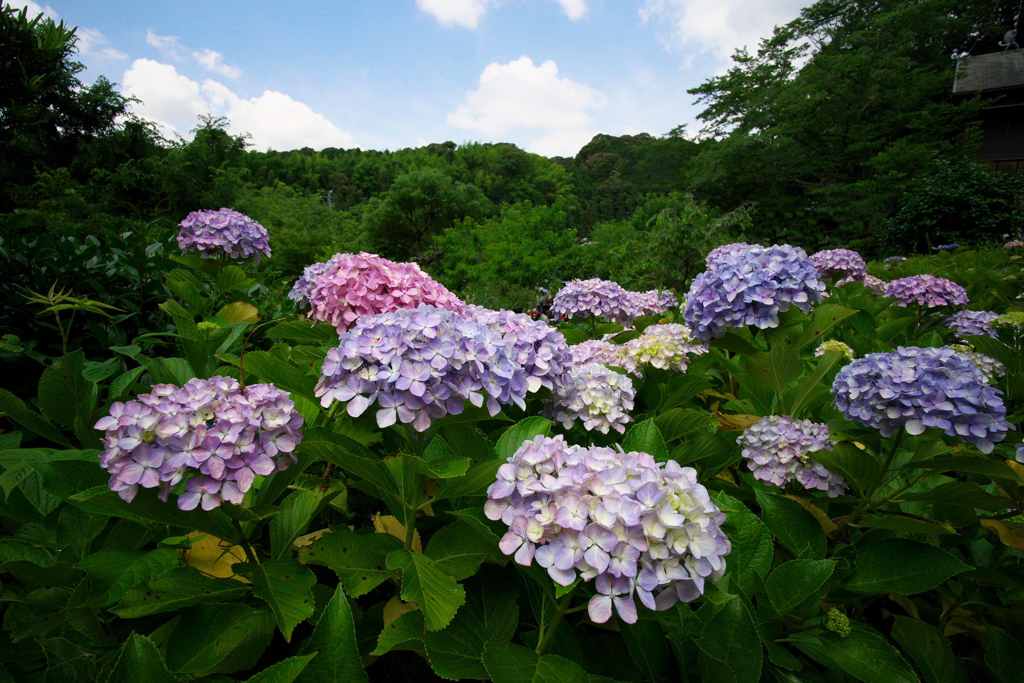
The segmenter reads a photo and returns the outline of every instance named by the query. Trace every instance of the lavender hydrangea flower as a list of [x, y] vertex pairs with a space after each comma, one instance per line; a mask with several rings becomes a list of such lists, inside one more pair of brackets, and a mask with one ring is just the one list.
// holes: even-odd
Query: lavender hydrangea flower
[[764, 248], [760, 245], [739, 242], [720, 245], [711, 250], [705, 257], [705, 264], [707, 269], [713, 268], [715, 263], [721, 258], [727, 256], [732, 257], [753, 247]]
[[862, 256], [855, 251], [848, 249], [832, 249], [817, 252], [810, 257], [815, 266], [823, 277], [838, 279], [835, 285], [840, 286], [853, 282], [862, 282], [866, 274], [866, 264]]
[[805, 312], [826, 297], [825, 286], [816, 268], [802, 249], [786, 245], [769, 247], [755, 246], [717, 256], [712, 268], [697, 276], [689, 290], [684, 318], [696, 338], [705, 341], [720, 337], [727, 329], [752, 325], [762, 329], [778, 326], [780, 313], [794, 306]]
[[680, 324], [655, 324], [647, 327], [640, 336], [627, 342], [622, 348], [622, 355], [628, 359], [628, 365], [635, 368], [646, 364], [659, 369], [686, 372], [690, 355], [700, 355], [707, 352], [707, 346], [693, 340], [689, 328]]
[[952, 330], [960, 337], [973, 336], [982, 336], [997, 337], [992, 323], [999, 317], [998, 313], [987, 311], [960, 311], [947, 318], [945, 322], [946, 326]]
[[589, 340], [571, 346], [572, 361], [574, 366], [581, 366], [592, 363], [597, 363], [608, 366], [621, 367], [631, 374], [638, 374], [638, 368], [624, 352], [623, 346], [602, 339], [600, 340]]
[[862, 280], [863, 285], [868, 289], [873, 292], [880, 295], [884, 294], [886, 288], [888, 284], [887, 282], [869, 273], [866, 273]]
[[502, 552], [526, 567], [536, 561], [558, 585], [568, 586], [578, 579], [593, 581], [597, 592], [587, 605], [591, 621], [604, 624], [616, 612], [625, 623], [637, 622], [636, 596], [649, 609], [663, 610], [703, 595], [706, 581], [722, 577], [731, 545], [721, 528], [726, 518], [697, 479], [695, 470], [670, 461], [659, 464], [648, 453], [618, 451], [602, 447], [584, 447], [568, 444], [563, 437], [538, 436], [526, 442], [498, 469], [496, 481], [488, 488], [484, 512], [489, 519], [502, 522], [509, 528], [498, 544]]
[[628, 292], [628, 295], [632, 298], [631, 307], [638, 315], [633, 317], [639, 317], [639, 315], [650, 315], [663, 313], [676, 307], [678, 302], [674, 294], [668, 290], [649, 290], [642, 292]]
[[642, 314], [635, 297], [635, 293], [628, 291], [615, 282], [594, 278], [583, 280], [572, 280], [564, 285], [556, 294], [551, 305], [551, 313], [558, 317], [568, 319], [586, 317], [602, 318], [625, 324]]
[[162, 384], [128, 402], [113, 402], [109, 414], [96, 423], [95, 428], [104, 432], [104, 449], [100, 455], [100, 465], [110, 473], [109, 487], [126, 501], [131, 502], [140, 488], [158, 488], [162, 499], [166, 500], [172, 488], [187, 478], [185, 491], [176, 500], [181, 510], [217, 508], [224, 501], [240, 505], [257, 475], [267, 475], [283, 470], [296, 461], [294, 451], [302, 439], [302, 420], [288, 394], [271, 384], [258, 384], [242, 387], [232, 378], [216, 376], [208, 379], [194, 379], [181, 386]]
[[562, 333], [542, 321], [534, 320], [527, 315], [506, 310], [492, 310], [470, 304], [466, 309], [466, 315], [475, 319], [498, 334], [511, 351], [513, 361], [526, 372], [528, 392], [536, 392], [542, 387], [552, 390], [562, 384], [574, 363], [573, 355]]
[[300, 309], [309, 307], [310, 303], [310, 295], [316, 280], [335, 265], [341, 254], [337, 254], [328, 261], [315, 263], [305, 267], [301, 276], [297, 279], [289, 293], [288, 298], [297, 304]]
[[1022, 443], [1017, 446], [1016, 450], [1015, 459], [1018, 463], [1024, 464], [1024, 443]]
[[941, 429], [947, 435], [966, 439], [984, 453], [991, 452], [995, 444], [1003, 440], [1010, 427], [1006, 419], [1006, 411], [1001, 392], [988, 385], [982, 372], [968, 359], [949, 348], [900, 347], [894, 352], [869, 354], [841, 368], [833, 383], [832, 391], [837, 407], [849, 419], [877, 429], [885, 436], [891, 436], [901, 429], [912, 435], [922, 434], [929, 427]]
[[806, 489], [825, 491], [830, 498], [843, 494], [847, 487], [844, 479], [809, 457], [810, 453], [831, 450], [832, 444], [830, 433], [827, 425], [806, 420], [797, 420], [784, 416], [769, 416], [761, 419], [746, 429], [736, 442], [742, 447], [742, 454], [755, 478], [781, 488], [785, 487], [789, 482], [796, 481]]
[[822, 342], [816, 349], [814, 353], [814, 357], [823, 357], [826, 353], [833, 352], [838, 353], [849, 360], [855, 359], [855, 351], [847, 344], [837, 340], [831, 339]]
[[929, 308], [948, 306], [966, 306], [969, 302], [967, 294], [963, 287], [953, 281], [943, 278], [927, 274], [906, 277], [891, 281], [886, 287], [884, 295], [896, 299], [900, 307], [907, 307], [914, 304]]
[[996, 379], [1005, 376], [1006, 372], [1005, 366], [998, 360], [988, 355], [977, 352], [970, 346], [965, 344], [953, 344], [948, 347], [965, 357], [979, 369], [987, 382], [991, 383]]
[[565, 382], [556, 389], [549, 412], [566, 429], [570, 429], [577, 420], [581, 421], [586, 430], [607, 434], [611, 428], [622, 434], [632, 418], [629, 413], [633, 409], [635, 392], [632, 381], [626, 376], [597, 363], [590, 363], [573, 369]]
[[224, 208], [217, 210], [202, 210], [190, 212], [180, 223], [177, 238], [178, 245], [183, 252], [194, 250], [204, 256], [214, 256], [221, 253], [232, 259], [245, 259], [261, 255], [270, 256], [271, 252], [267, 230], [263, 226], [244, 214], [232, 209]]
[[418, 431], [425, 431], [434, 419], [463, 412], [466, 400], [478, 407], [485, 405], [491, 415], [497, 414], [502, 405], [514, 404], [522, 408], [528, 391], [552, 382], [564, 362], [569, 362], [568, 348], [556, 353], [554, 339], [542, 338], [525, 361], [531, 364], [529, 373], [519, 360], [524, 349], [507, 336], [469, 315], [425, 305], [416, 308], [360, 317], [351, 328], [340, 335], [339, 346], [328, 351], [315, 392], [324, 408], [336, 401], [347, 403], [347, 413], [356, 418], [376, 403], [376, 422], [382, 429], [397, 422], [411, 425]]

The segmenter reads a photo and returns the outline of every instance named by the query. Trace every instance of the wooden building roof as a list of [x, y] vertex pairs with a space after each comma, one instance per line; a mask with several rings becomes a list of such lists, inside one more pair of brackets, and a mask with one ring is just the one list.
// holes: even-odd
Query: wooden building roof
[[954, 93], [977, 93], [1018, 88], [1024, 88], [1024, 49], [1014, 49], [1000, 52], [964, 57], [958, 60], [953, 90]]

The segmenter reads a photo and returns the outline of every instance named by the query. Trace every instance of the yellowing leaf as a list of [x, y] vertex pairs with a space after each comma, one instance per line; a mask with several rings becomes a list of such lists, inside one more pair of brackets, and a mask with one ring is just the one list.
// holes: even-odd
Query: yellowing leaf
[[1008, 523], [1000, 520], [990, 519], [983, 519], [979, 521], [983, 527], [995, 532], [1003, 544], [1014, 548], [1018, 550], [1024, 550], [1024, 525], [1013, 523]]
[[383, 624], [386, 626], [396, 620], [404, 614], [418, 609], [417, 604], [410, 602], [404, 602], [396, 595], [390, 598], [383, 608]]
[[[381, 515], [378, 513], [373, 516], [373, 523], [375, 532], [390, 535], [404, 543], [406, 531], [405, 527], [392, 515]], [[422, 553], [422, 542], [418, 531], [413, 531], [412, 550], [418, 553]]]
[[235, 324], [245, 322], [255, 322], [259, 320], [258, 308], [249, 303], [240, 301], [236, 301], [221, 308], [217, 315], [230, 324]]
[[232, 578], [241, 582], [249, 583], [247, 578], [234, 574], [233, 565], [246, 562], [245, 552], [241, 546], [233, 545], [229, 542], [212, 535], [197, 531], [192, 531], [188, 535], [191, 545], [184, 553], [184, 559], [186, 563], [204, 574], [218, 578]]
[[759, 416], [742, 414], [720, 414], [716, 416], [722, 431], [742, 431], [749, 427], [761, 419]]
[[1012, 469], [1013, 469], [1020, 479], [1024, 482], [1024, 464], [1022, 464], [1013, 459], [1008, 459], [1004, 462]]
[[300, 536], [295, 539], [292, 544], [295, 549], [298, 549], [310, 546], [317, 540], [331, 531], [329, 528], [323, 528]]

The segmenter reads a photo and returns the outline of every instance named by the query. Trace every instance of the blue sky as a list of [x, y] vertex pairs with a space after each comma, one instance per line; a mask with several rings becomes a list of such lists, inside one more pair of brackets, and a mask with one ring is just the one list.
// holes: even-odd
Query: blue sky
[[687, 90], [725, 67], [734, 48], [753, 44], [774, 25], [794, 18], [803, 2], [794, 0], [309, 0], [301, 4], [235, 1], [9, 0], [79, 26], [81, 59], [87, 66], [86, 81], [102, 73], [141, 101], [137, 112], [160, 123], [167, 135], [187, 135], [202, 112], [228, 116], [234, 131], [249, 133], [254, 147], [280, 149], [333, 146], [392, 149], [447, 140], [510, 141], [537, 153], [572, 155], [596, 133], [664, 133], [676, 125], [693, 121], [696, 111]]

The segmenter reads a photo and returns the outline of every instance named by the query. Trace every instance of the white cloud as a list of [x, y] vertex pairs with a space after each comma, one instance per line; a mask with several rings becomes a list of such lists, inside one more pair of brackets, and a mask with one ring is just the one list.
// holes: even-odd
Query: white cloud
[[446, 117], [450, 126], [480, 134], [490, 139], [513, 139], [532, 151], [549, 155], [572, 155], [596, 133], [591, 114], [604, 105], [606, 98], [602, 93], [590, 87], [559, 75], [556, 63], [550, 60], [536, 65], [528, 55], [507, 63], [490, 63], [483, 69], [476, 89], [466, 93], [463, 102]]
[[[489, 8], [497, 4], [499, 0], [416, 0], [417, 7], [422, 11], [432, 15], [442, 26], [457, 26], [469, 29], [476, 29], [481, 19]], [[587, 0], [557, 0], [566, 16], [572, 21], [576, 21], [584, 17], [587, 11]]]
[[459, 26], [464, 28], [475, 29], [478, 25], [480, 19], [487, 10], [488, 0], [416, 0], [417, 8], [431, 15], [440, 23], [445, 26]]
[[209, 49], [202, 49], [192, 52], [193, 58], [201, 65], [210, 71], [231, 79], [238, 79], [241, 75], [241, 70], [237, 67], [224, 62], [222, 54], [216, 51]]
[[86, 27], [78, 27], [76, 33], [78, 40], [77, 46], [81, 55], [86, 57], [93, 56], [112, 61], [118, 61], [127, 59], [128, 55], [110, 45], [109, 41], [101, 31]]
[[587, 5], [586, 0], [558, 0], [559, 3], [567, 17], [572, 21], [576, 21], [584, 17], [587, 11]]
[[667, 28], [670, 48], [687, 52], [706, 52], [723, 61], [728, 60], [734, 50], [745, 46], [754, 52], [760, 39], [769, 36], [774, 26], [785, 23], [796, 17], [805, 0], [684, 0], [647, 0], [639, 12], [643, 22], [655, 22]]
[[41, 5], [31, 0], [7, 0], [6, 4], [17, 10], [28, 8], [27, 16], [31, 19], [34, 18], [40, 14], [42, 14], [54, 20], [59, 20], [59, 15], [50, 5]]
[[185, 45], [178, 36], [157, 34], [151, 30], [147, 30], [146, 37], [147, 44], [154, 48], [162, 56], [178, 63], [189, 57], [205, 69], [220, 76], [236, 79], [241, 76], [241, 69], [233, 65], [228, 64], [223, 61], [223, 55], [219, 52], [208, 48], [192, 49]]
[[241, 97], [224, 84], [214, 80], [206, 80], [201, 84], [179, 73], [174, 66], [148, 59], [136, 59], [122, 77], [123, 93], [141, 100], [132, 106], [136, 114], [157, 122], [167, 134], [185, 134], [196, 125], [198, 116], [205, 114], [222, 115], [229, 119], [231, 133], [251, 135], [251, 143], [258, 149], [288, 150], [307, 146], [315, 148], [353, 146], [352, 136], [339, 128], [323, 115], [314, 111], [306, 104], [278, 91], [266, 90], [259, 96], [250, 98]]

